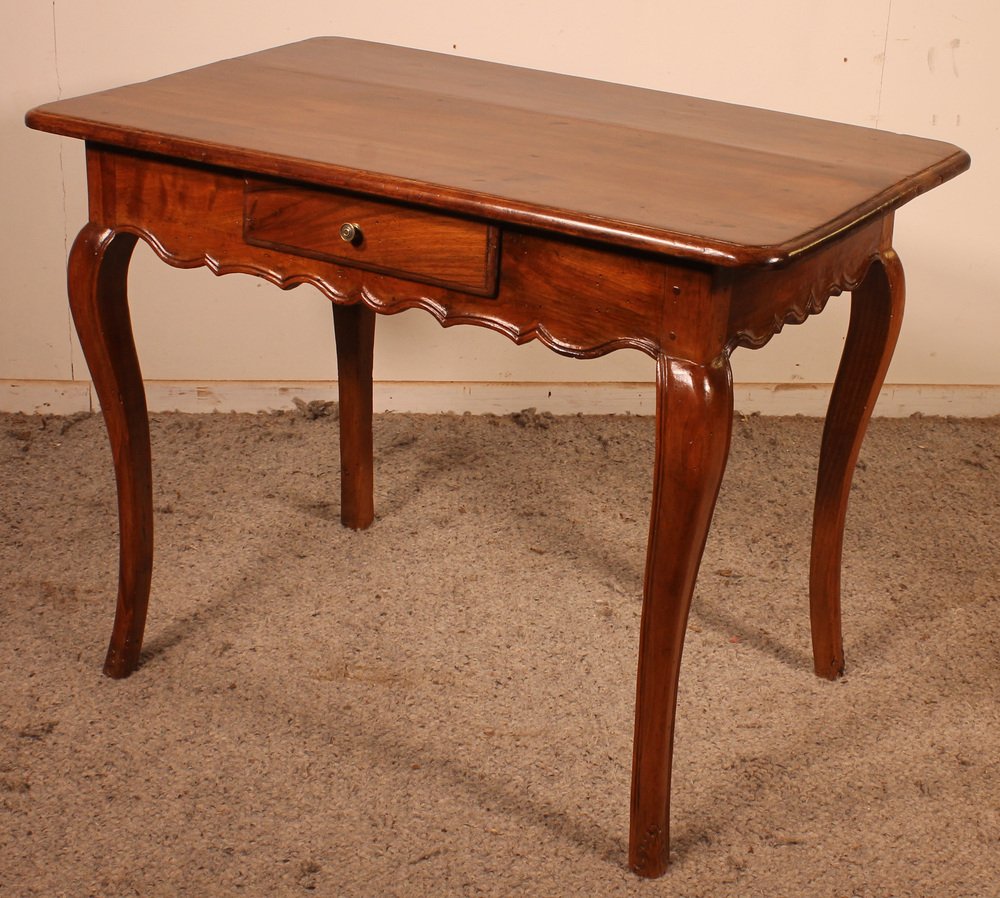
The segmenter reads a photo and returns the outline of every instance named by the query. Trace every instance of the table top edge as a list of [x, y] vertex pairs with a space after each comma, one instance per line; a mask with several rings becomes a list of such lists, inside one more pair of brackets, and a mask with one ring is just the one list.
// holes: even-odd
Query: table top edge
[[[803, 223], [812, 226], [798, 234], [789, 228], [777, 243], [761, 244], [736, 238], [729, 240], [724, 232], [688, 232], [653, 221], [609, 216], [614, 209], [591, 212], [557, 203], [536, 202], [487, 190], [479, 191], [469, 183], [435, 183], [385, 171], [357, 168], [334, 160], [290, 156], [263, 148], [139, 128], [123, 123], [73, 115], [64, 105], [85, 98], [67, 98], [37, 106], [26, 113], [24, 122], [32, 129], [84, 140], [88, 144], [213, 166], [393, 199], [483, 219], [596, 240], [608, 244], [721, 267], [780, 266], [854, 227], [889, 212], [967, 169], [972, 162], [967, 152], [950, 143], [920, 138], [939, 147], [940, 156], [932, 163], [875, 192], [826, 221]], [[297, 42], [303, 44], [326, 42], [371, 43], [336, 37], [319, 37]]]

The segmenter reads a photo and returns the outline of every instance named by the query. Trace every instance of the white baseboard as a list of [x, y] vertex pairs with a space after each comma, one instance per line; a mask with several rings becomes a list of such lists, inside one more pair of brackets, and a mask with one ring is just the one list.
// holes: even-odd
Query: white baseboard
[[[504, 414], [531, 407], [557, 414], [618, 414], [653, 415], [656, 403], [652, 383], [377, 382], [373, 391], [376, 411], [482, 413]], [[194, 381], [147, 381], [147, 402], [151, 411], [220, 412], [252, 412], [291, 408], [296, 397], [305, 401], [337, 399], [336, 382]], [[874, 414], [886, 417], [904, 417], [915, 414], [967, 417], [1000, 416], [1000, 385], [903, 385], [884, 386]], [[0, 411], [34, 414], [70, 414], [99, 408], [91, 384], [83, 381], [38, 381], [0, 381]], [[743, 414], [824, 416], [829, 397], [830, 384], [736, 384], [735, 407]]]
[[0, 412], [34, 414], [67, 415], [91, 410], [92, 384], [88, 381], [34, 380], [23, 381], [5, 380], [0, 382]]

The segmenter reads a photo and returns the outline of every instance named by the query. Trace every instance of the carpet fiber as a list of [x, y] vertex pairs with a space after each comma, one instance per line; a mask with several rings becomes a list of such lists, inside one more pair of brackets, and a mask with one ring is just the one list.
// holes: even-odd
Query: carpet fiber
[[809, 898], [997, 896], [1000, 815], [1000, 421], [921, 418], [873, 421], [855, 480], [845, 542], [844, 601], [848, 674], [833, 684], [810, 672], [807, 582], [812, 487], [821, 426], [815, 419], [737, 418], [730, 460], [694, 602], [682, 671], [672, 811], [672, 865], [665, 878], [644, 884], [625, 869], [634, 679], [653, 442], [651, 419], [616, 417], [382, 415], [376, 421], [376, 523], [360, 534], [339, 526], [337, 421], [314, 404], [291, 414], [152, 417], [157, 553], [143, 665], [129, 680], [111, 682], [100, 673], [113, 610], [117, 563], [113, 476], [101, 418], [0, 417], [0, 652], [0, 895], [7, 896], [513, 896], [805, 896]]

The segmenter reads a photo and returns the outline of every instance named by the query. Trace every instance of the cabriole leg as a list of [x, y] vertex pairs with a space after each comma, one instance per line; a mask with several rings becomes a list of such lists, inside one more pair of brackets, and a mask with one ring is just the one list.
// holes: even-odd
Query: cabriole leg
[[669, 808], [674, 727], [679, 671], [689, 607], [729, 449], [732, 424], [733, 395], [729, 360], [723, 356], [717, 363], [706, 367], [662, 357], [657, 364], [657, 423], [653, 495], [640, 634], [632, 782], [629, 864], [640, 876], [655, 877], [666, 872], [669, 850]]
[[905, 294], [903, 270], [897, 256], [891, 248], [873, 262], [862, 283], [852, 292], [849, 328], [825, 423], [818, 473], [813, 528], [810, 578], [810, 610], [815, 672], [822, 677], [834, 680], [844, 672], [844, 658], [841, 629], [840, 588], [843, 535], [851, 483], [861, 444], [895, 347], [901, 323]]
[[153, 544], [151, 466], [148, 419], [142, 378], [134, 344], [126, 292], [127, 269], [137, 239], [91, 222], [83, 228], [73, 245], [68, 264], [68, 294], [73, 318], [101, 405], [114, 458], [118, 500], [120, 548], [119, 585], [115, 622], [103, 671], [116, 679], [128, 676], [137, 666], [143, 637], [151, 579]]

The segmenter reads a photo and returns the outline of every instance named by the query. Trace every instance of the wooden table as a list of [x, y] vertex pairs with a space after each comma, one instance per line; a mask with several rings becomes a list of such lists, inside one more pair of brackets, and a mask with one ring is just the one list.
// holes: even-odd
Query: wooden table
[[311, 283], [333, 301], [341, 415], [342, 522], [363, 529], [372, 522], [372, 361], [375, 315], [420, 306], [446, 325], [469, 323], [490, 327], [520, 344], [536, 338], [563, 355], [588, 358], [631, 346], [656, 360], [656, 451], [638, 664], [629, 863], [640, 876], [658, 876], [667, 868], [671, 762], [678, 675], [689, 606], [729, 447], [733, 399], [729, 355], [736, 346], [761, 347], [785, 325], [821, 311], [831, 295], [852, 291], [850, 326], [822, 440], [813, 532], [810, 607], [816, 673], [832, 679], [843, 673], [839, 593], [843, 527], [853, 467], [901, 325], [904, 275], [891, 243], [895, 208], [969, 167], [968, 154], [948, 144], [721, 103], [339, 38], [317, 38], [150, 81], [42, 106], [26, 116], [30, 127], [86, 140], [90, 215], [69, 256], [69, 298], [79, 336], [103, 409], [115, 461], [120, 521], [120, 575], [117, 612], [104, 672], [124, 678], [137, 666], [145, 622], [153, 552], [150, 448], [144, 390], [132, 335], [125, 286], [130, 254], [140, 237], [170, 266], [255, 274], [284, 288]]

